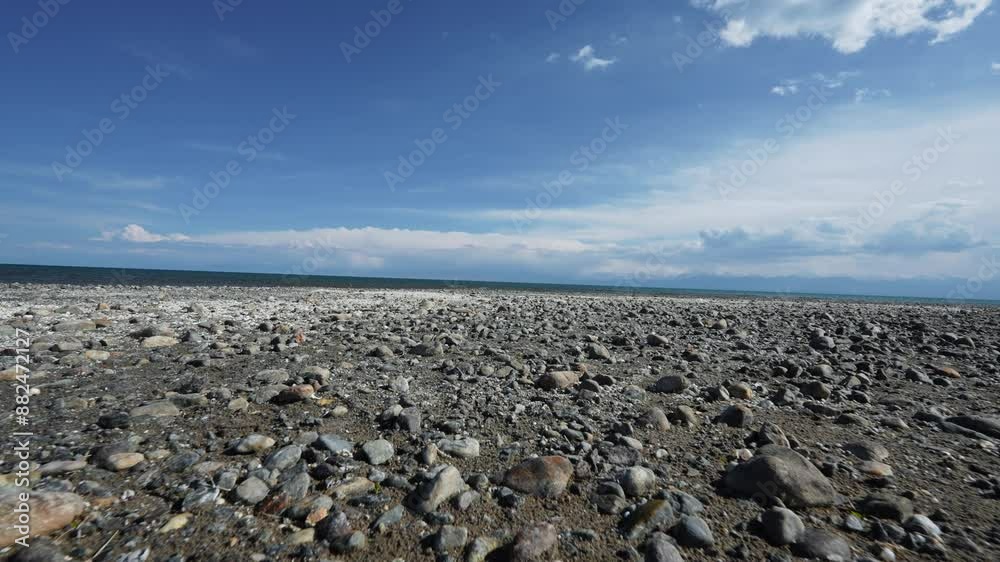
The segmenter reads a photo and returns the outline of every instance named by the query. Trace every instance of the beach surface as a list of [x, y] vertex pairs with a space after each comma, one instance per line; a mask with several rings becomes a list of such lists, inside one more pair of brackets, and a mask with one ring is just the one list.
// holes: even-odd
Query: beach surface
[[[73, 286], [12, 283], [0, 285], [0, 339], [5, 450], [0, 467], [0, 552], [17, 560], [601, 560], [1000, 560], [1000, 398], [1000, 307], [711, 297], [705, 298], [516, 292], [492, 290], [315, 289], [299, 287]], [[30, 493], [30, 537], [17, 529], [21, 493]]]

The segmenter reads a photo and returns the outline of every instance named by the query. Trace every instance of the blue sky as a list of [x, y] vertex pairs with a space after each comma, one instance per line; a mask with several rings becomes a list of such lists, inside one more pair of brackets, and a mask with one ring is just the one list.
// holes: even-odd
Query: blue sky
[[9, 0], [0, 9], [6, 41], [2, 51], [4, 140], [0, 158], [0, 189], [6, 213], [0, 229], [0, 262], [470, 279], [789, 290], [836, 290], [962, 298], [1000, 298], [995, 138], [1000, 130], [1000, 22], [989, 0], [792, 1], [697, 0], [686, 2], [515, 1], [502, 3], [412, 0], [360, 2], [106, 2]]

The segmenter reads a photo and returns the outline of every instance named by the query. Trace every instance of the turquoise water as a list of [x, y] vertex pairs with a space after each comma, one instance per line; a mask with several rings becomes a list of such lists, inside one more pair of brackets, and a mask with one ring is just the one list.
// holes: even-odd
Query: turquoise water
[[597, 285], [500, 282], [314, 275], [284, 275], [280, 274], [88, 267], [17, 265], [0, 264], [0, 283], [36, 283], [82, 285], [156, 285], [179, 286], [276, 286], [354, 288], [461, 289], [492, 289], [524, 291], [681, 296], [715, 296], [827, 300], [862, 302], [904, 302], [908, 303], [980, 305], [1000, 306], [1000, 301], [978, 300], [953, 301], [946, 299], [907, 297], [752, 291], [706, 290], [679, 288], [623, 287]]

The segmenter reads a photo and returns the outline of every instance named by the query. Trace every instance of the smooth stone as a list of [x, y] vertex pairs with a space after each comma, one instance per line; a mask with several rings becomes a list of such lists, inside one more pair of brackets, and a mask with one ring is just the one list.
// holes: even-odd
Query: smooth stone
[[143, 348], [152, 349], [173, 346], [178, 344], [179, 340], [173, 337], [159, 335], [161, 336], [152, 336], [144, 339], [141, 344]]
[[275, 444], [275, 440], [270, 437], [258, 434], [252, 434], [240, 440], [233, 449], [236, 454], [249, 454], [262, 452], [270, 448]]
[[475, 458], [480, 455], [480, 444], [478, 440], [468, 437], [457, 439], [445, 439], [437, 442], [437, 447], [441, 452], [454, 457], [465, 459]]
[[557, 528], [550, 523], [544, 522], [526, 527], [519, 532], [514, 541], [511, 559], [516, 562], [531, 562], [544, 559], [550, 551], [556, 547], [559, 539]]
[[546, 456], [526, 459], [506, 472], [504, 479], [504, 484], [509, 487], [520, 492], [540, 497], [552, 498], [561, 495], [566, 488], [573, 473], [573, 467], [569, 460], [561, 456]]
[[649, 500], [638, 507], [623, 520], [620, 531], [631, 541], [639, 540], [654, 530], [665, 530], [671, 528], [678, 522], [678, 518], [670, 502], [666, 500]]
[[797, 542], [805, 532], [805, 526], [797, 514], [785, 508], [773, 508], [764, 512], [761, 516], [762, 531], [766, 540], [774, 546], [783, 546]]
[[775, 445], [767, 445], [758, 449], [756, 456], [749, 461], [734, 468], [725, 475], [724, 482], [727, 487], [741, 494], [752, 497], [779, 498], [789, 507], [812, 507], [833, 505], [836, 499], [836, 493], [830, 481], [809, 461], [793, 450]]
[[579, 383], [579, 374], [571, 371], [555, 371], [542, 374], [535, 382], [537, 387], [548, 390], [564, 389], [575, 385]]
[[667, 535], [658, 532], [653, 534], [647, 542], [644, 553], [644, 562], [683, 562], [684, 558], [678, 548], [670, 539]]
[[669, 375], [662, 377], [655, 382], [652, 388], [653, 392], [664, 393], [673, 393], [680, 392], [686, 389], [690, 384], [687, 378], [683, 375], [678, 374], [676, 375]]
[[395, 453], [392, 443], [383, 439], [378, 439], [366, 443], [362, 445], [361, 450], [365, 459], [369, 464], [376, 465], [380, 465], [385, 463], [392, 459]]
[[180, 415], [180, 410], [172, 401], [166, 400], [153, 402], [134, 408], [129, 411], [129, 417], [136, 418], [145, 416], [152, 417], [174, 417]]
[[[61, 529], [72, 523], [84, 510], [86, 506], [84, 499], [76, 494], [70, 493], [35, 490], [31, 492], [27, 503], [31, 514], [30, 537], [45, 536]], [[21, 503], [20, 495], [23, 491], [9, 487], [2, 487], [0, 491], [0, 549], [14, 544], [22, 535], [14, 526], [19, 525], [19, 514], [16, 510]]]
[[253, 505], [258, 504], [266, 498], [270, 490], [266, 483], [255, 476], [252, 476], [245, 480], [236, 488], [235, 493], [238, 498], [245, 503]]
[[795, 554], [804, 558], [817, 559], [830, 562], [850, 562], [853, 558], [850, 545], [844, 538], [830, 531], [814, 529], [807, 529], [800, 540], [792, 545], [792, 549]]
[[648, 468], [639, 466], [633, 466], [622, 472], [618, 477], [618, 481], [626, 495], [630, 497], [639, 497], [644, 496], [652, 492], [657, 482], [656, 474]]
[[706, 548], [714, 544], [714, 536], [708, 524], [702, 519], [696, 516], [682, 516], [680, 522], [674, 527], [672, 532], [682, 546], [693, 548]]
[[443, 503], [460, 494], [467, 487], [458, 469], [449, 465], [443, 465], [433, 477], [423, 483], [407, 497], [408, 505], [415, 511], [419, 513], [432, 513]]

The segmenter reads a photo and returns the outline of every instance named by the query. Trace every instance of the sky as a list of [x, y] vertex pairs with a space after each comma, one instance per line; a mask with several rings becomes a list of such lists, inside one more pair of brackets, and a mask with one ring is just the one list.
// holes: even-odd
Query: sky
[[80, 0], [7, 0], [0, 5], [2, 27], [0, 113], [6, 134], [0, 142], [0, 263], [11, 263], [345, 275], [922, 296], [958, 299], [1000, 299], [1000, 194], [995, 173], [1000, 123], [1000, 21], [991, 0], [694, 0], [678, 2], [573, 0], [478, 2], [407, 0], [355, 2], [216, 0], [157, 2], [84, 2]]

